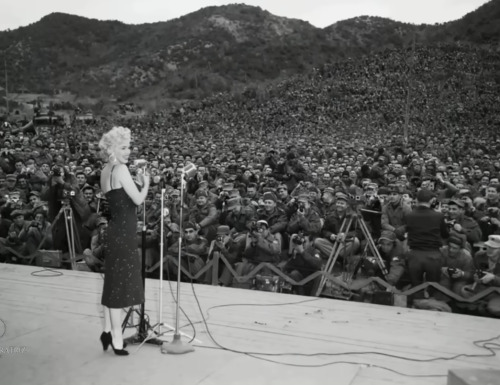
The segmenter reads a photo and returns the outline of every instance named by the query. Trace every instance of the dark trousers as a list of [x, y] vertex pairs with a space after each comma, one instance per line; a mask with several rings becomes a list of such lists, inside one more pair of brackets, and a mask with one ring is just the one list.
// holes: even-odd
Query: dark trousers
[[[410, 250], [407, 254], [408, 267], [410, 279], [412, 287], [417, 286], [424, 282], [424, 273], [426, 282], [440, 282], [441, 270], [443, 266], [443, 258], [439, 250]], [[414, 294], [413, 299], [419, 299], [424, 298], [423, 291]], [[427, 291], [431, 294], [432, 288]]]

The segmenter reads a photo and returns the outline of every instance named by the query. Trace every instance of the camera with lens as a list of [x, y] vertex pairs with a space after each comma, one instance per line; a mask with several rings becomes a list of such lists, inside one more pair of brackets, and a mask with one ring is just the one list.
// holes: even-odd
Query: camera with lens
[[477, 269], [475, 272], [475, 276], [476, 274], [478, 278], [481, 279], [486, 275], [486, 272], [480, 269]]
[[216, 241], [222, 243], [224, 240], [224, 236], [222, 235], [217, 235], [216, 237]]
[[297, 211], [300, 211], [298, 212], [304, 213], [306, 209], [305, 204], [302, 202], [298, 202], [297, 205]]
[[488, 207], [487, 209], [488, 215], [492, 216], [496, 216], [498, 213], [498, 208], [494, 207]]
[[225, 201], [229, 199], [229, 193], [225, 191], [221, 191], [219, 195], [219, 199], [220, 199], [224, 201]]
[[60, 166], [54, 165], [51, 170], [52, 175], [56, 177], [59, 177], [63, 175], [63, 170]]
[[64, 189], [63, 192], [63, 198], [71, 198], [75, 196], [76, 194], [74, 190], [66, 189]]
[[41, 223], [40, 223], [36, 221], [32, 221], [30, 225], [30, 227], [39, 228], [41, 228]]
[[253, 234], [258, 232], [258, 227], [257, 222], [253, 221], [250, 226], [250, 233]]
[[298, 245], [303, 245], [305, 242], [305, 237], [303, 232], [300, 232], [296, 234], [291, 239], [293, 244]]
[[452, 276], [458, 272], [458, 269], [453, 267], [448, 267], [447, 270], [448, 276]]
[[452, 229], [456, 222], [456, 220], [449, 220], [445, 219], [445, 224], [447, 225], [448, 229]]

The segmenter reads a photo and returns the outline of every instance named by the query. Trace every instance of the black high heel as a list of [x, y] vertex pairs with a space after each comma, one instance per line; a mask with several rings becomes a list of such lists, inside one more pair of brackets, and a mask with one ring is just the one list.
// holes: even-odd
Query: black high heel
[[102, 344], [104, 352], [105, 350], [106, 352], [109, 346], [112, 342], [112, 337], [110, 332], [102, 332], [101, 337], [100, 335], [100, 340]]
[[[125, 348], [120, 349], [116, 349], [114, 348], [112, 340], [111, 341], [111, 346], [115, 354], [121, 356], [125, 356], [129, 355], [129, 352], [125, 350], [123, 349]], [[126, 345], [124, 342], [123, 346], [125, 347]]]
[[[112, 337], [111, 332], [102, 332], [100, 339], [103, 346], [103, 350], [106, 351], [107, 351], [108, 347], [112, 344]], [[127, 347], [127, 343], [125, 342], [123, 342], [123, 348], [125, 348]]]

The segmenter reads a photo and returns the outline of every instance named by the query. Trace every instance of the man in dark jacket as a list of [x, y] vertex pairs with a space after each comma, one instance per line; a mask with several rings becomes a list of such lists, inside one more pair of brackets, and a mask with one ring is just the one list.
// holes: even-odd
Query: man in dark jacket
[[[438, 212], [431, 208], [435, 198], [433, 191], [423, 189], [417, 192], [417, 207], [409, 214], [405, 217], [405, 229], [408, 234], [408, 241], [409, 251], [406, 256], [411, 283], [413, 287], [417, 286], [424, 281], [424, 273], [426, 281], [431, 282], [439, 282], [443, 261], [440, 250], [445, 239], [449, 238], [449, 232], [442, 213]], [[422, 291], [414, 295], [415, 299], [423, 298], [423, 293]]]

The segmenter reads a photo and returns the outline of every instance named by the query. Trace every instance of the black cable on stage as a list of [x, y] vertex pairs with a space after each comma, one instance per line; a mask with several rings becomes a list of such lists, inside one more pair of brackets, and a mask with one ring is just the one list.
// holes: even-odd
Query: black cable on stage
[[[304, 357], [325, 356], [366, 355], [376, 355], [404, 360], [414, 362], [430, 362], [443, 360], [446, 361], [454, 360], [460, 357], [474, 358], [481, 357], [492, 357], [496, 356], [496, 350], [500, 350], [500, 344], [491, 342], [492, 341], [500, 338], [500, 335], [484, 340], [478, 340], [471, 342], [476, 346], [486, 350], [490, 353], [484, 354], [469, 354], [463, 353], [448, 357], [437, 357], [429, 359], [416, 359], [408, 357], [373, 351], [329, 353], [269, 353], [242, 351], [226, 347], [220, 344], [214, 337], [208, 326], [207, 321], [195, 290], [193, 283], [191, 283], [192, 290], [204, 324], [208, 334], [217, 347], [210, 347], [198, 345], [195, 346], [203, 348], [223, 350], [282, 365], [297, 367], [323, 367], [338, 364], [364, 365], [369, 368], [377, 368], [389, 371], [402, 376], [420, 378], [445, 377], [448, 375], [438, 374], [428, 374], [414, 375], [400, 372], [389, 367], [354, 361], [336, 361], [320, 364], [293, 364], [279, 361], [263, 357], [261, 356], [277, 356], [281, 357], [288, 356], [300, 356]], [[319, 300], [318, 298], [308, 300], [275, 304], [233, 304], [217, 305], [207, 309], [207, 313], [211, 310], [216, 308], [242, 306], [283, 306], [311, 302]], [[485, 343], [482, 345], [478, 344]]]

